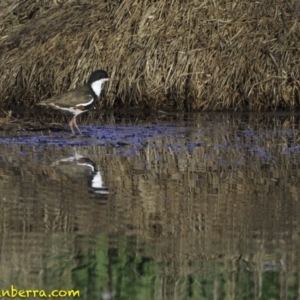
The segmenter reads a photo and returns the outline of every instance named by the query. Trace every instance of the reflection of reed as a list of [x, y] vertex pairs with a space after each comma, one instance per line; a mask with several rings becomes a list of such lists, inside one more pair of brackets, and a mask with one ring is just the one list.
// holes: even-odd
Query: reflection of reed
[[[70, 148], [43, 148], [42, 155], [36, 150], [17, 145], [9, 146], [1, 145], [0, 180], [1, 201], [0, 206], [1, 253], [0, 258], [1, 272], [9, 279], [17, 274], [10, 270], [19, 270], [21, 277], [36, 280], [36, 274], [40, 274], [41, 279], [46, 272], [53, 278], [53, 283], [66, 282], [65, 286], [70, 286], [75, 272], [80, 283], [83, 269], [87, 274], [102, 262], [101, 278], [112, 276], [133, 274], [139, 278], [148, 275], [150, 279], [155, 278], [155, 290], [162, 295], [161, 299], [174, 299], [176, 295], [184, 295], [181, 299], [187, 299], [187, 290], [201, 294], [199, 286], [210, 288], [220, 299], [238, 297], [241, 286], [249, 289], [250, 298], [257, 299], [262, 295], [266, 279], [270, 275], [279, 276], [279, 287], [283, 296], [291, 276], [297, 276], [300, 265], [298, 257], [299, 241], [297, 230], [299, 223], [299, 168], [300, 158], [297, 152], [286, 151], [287, 145], [292, 149], [298, 145], [298, 132], [291, 127], [286, 132], [286, 127], [264, 129], [257, 120], [245, 128], [233, 120], [224, 120], [215, 126], [208, 126], [205, 119], [206, 127], [199, 121], [198, 126], [172, 137], [154, 137], [135, 155], [126, 157], [118, 154], [117, 148], [92, 146], [78, 148], [78, 152], [84, 157], [91, 157], [97, 166], [106, 166], [105, 181], [110, 192], [105, 201], [90, 201], [91, 195], [87, 188], [86, 177], [93, 169], [75, 164], [88, 163], [77, 156], [78, 162], [64, 162], [73, 170], [69, 171], [51, 166], [55, 157], [68, 157]], [[71, 235], [66, 232], [76, 233], [76, 239]], [[43, 260], [47, 256], [47, 268]], [[63, 262], [57, 267], [57, 259]], [[82, 174], [78, 170], [87, 170]], [[49, 240], [49, 233], [53, 233]]]
[[[285, 254], [291, 252], [296, 253], [299, 245], [294, 245], [293, 249], [287, 250], [282, 244], [280, 248], [281, 253], [274, 251], [275, 244], [265, 243], [269, 250], [258, 244], [252, 244], [251, 250], [243, 250], [246, 255], [234, 254], [219, 255], [215, 257], [199, 257], [198, 253], [191, 253], [197, 249], [191, 249], [189, 256], [166, 257], [165, 259], [160, 259], [161, 249], [150, 243], [145, 244], [134, 236], [120, 237], [113, 235], [111, 239], [101, 236], [54, 234], [21, 233], [12, 235], [1, 235], [1, 249], [0, 260], [1, 282], [2, 288], [9, 287], [14, 279], [14, 285], [24, 289], [32, 285], [36, 288], [52, 288], [71, 289], [75, 287], [86, 293], [96, 293], [100, 291], [123, 292], [127, 291], [127, 285], [119, 286], [116, 278], [134, 282], [137, 286], [135, 290], [153, 291], [164, 296], [154, 299], [174, 299], [177, 294], [177, 299], [187, 299], [187, 294], [192, 292], [201, 295], [214, 292], [220, 299], [231, 298], [228, 296], [251, 295], [261, 295], [265, 292], [264, 287], [268, 274], [272, 276], [280, 275], [280, 282], [268, 282], [273, 286], [281, 289], [283, 294], [287, 293], [287, 284], [291, 290], [300, 284], [288, 280], [297, 274], [299, 267], [299, 262], [290, 257], [289, 262], [288, 272], [282, 269], [281, 261], [286, 259]], [[266, 264], [278, 267], [277, 271], [265, 269]], [[98, 282], [97, 286], [88, 282]], [[155, 286], [153, 286], [153, 278], [155, 278]], [[222, 296], [225, 292], [227, 297]], [[93, 272], [95, 268], [98, 272]]]
[[[134, 234], [157, 241], [162, 252], [158, 255], [162, 259], [193, 256], [197, 254], [202, 257], [223, 255], [237, 251], [240, 237], [270, 240], [280, 237], [287, 239], [298, 221], [298, 188], [299, 173], [297, 167], [299, 157], [291, 153], [282, 154], [286, 147], [296, 146], [298, 142], [297, 132], [291, 127], [287, 130], [286, 119], [274, 129], [274, 122], [268, 128], [262, 127], [258, 118], [247, 116], [248, 127], [241, 126], [240, 119], [228, 118], [220, 116], [219, 123], [210, 124], [207, 116], [196, 120], [198, 125], [172, 137], [154, 137], [148, 141], [148, 145], [132, 156], [120, 156], [116, 148], [91, 146], [79, 149], [83, 157], [95, 157], [95, 164], [106, 167], [105, 178], [110, 193], [99, 211], [99, 204], [84, 201], [91, 196], [86, 188], [85, 174], [82, 178], [71, 176], [68, 172], [48, 167], [61, 150], [63, 158], [68, 155], [69, 150], [56, 148], [44, 150], [44, 156], [39, 156], [30, 151], [20, 156], [23, 146], [11, 146], [8, 153], [7, 148], [1, 145], [3, 165], [0, 186], [7, 207], [18, 204], [5, 215], [0, 226], [8, 232], [22, 228], [26, 223], [28, 230], [79, 231], [105, 232]], [[20, 198], [31, 199], [24, 210], [20, 207]], [[71, 163], [69, 168], [84, 169], [84, 167]], [[88, 174], [92, 168], [86, 167]], [[294, 125], [295, 119], [289, 122]]]

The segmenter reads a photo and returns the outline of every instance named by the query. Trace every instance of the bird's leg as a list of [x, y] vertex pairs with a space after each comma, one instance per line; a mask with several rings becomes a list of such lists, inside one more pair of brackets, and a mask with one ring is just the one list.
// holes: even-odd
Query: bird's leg
[[81, 136], [82, 134], [77, 124], [76, 120], [76, 116], [72, 119], [74, 120], [73, 123], [76, 128], [80, 134]]
[[75, 117], [73, 117], [69, 123], [69, 125], [73, 134], [74, 136], [75, 134], [75, 133], [73, 129], [74, 125], [74, 121]]

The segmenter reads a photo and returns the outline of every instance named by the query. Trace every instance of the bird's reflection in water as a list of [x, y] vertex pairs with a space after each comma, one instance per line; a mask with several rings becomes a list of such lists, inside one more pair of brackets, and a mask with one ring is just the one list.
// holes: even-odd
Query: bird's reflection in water
[[52, 163], [52, 166], [59, 166], [59, 168], [64, 170], [68, 167], [70, 175], [70, 169], [75, 178], [78, 174], [82, 175], [88, 171], [88, 175], [89, 179], [88, 181], [88, 185], [91, 189], [95, 195], [97, 195], [101, 198], [106, 198], [109, 193], [108, 188], [104, 186], [104, 182], [103, 181], [102, 176], [95, 163], [89, 158], [79, 154], [74, 146], [74, 155], [66, 158], [61, 159]]

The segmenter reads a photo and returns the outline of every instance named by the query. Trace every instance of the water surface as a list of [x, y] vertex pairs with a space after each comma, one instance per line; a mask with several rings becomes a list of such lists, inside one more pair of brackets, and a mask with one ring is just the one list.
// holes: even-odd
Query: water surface
[[7, 289], [12, 285], [19, 289], [79, 290], [83, 299], [293, 299], [299, 297], [299, 184], [299, 116], [280, 114], [257, 115], [237, 114], [192, 114], [156, 121], [122, 121], [103, 125], [82, 126], [83, 137], [70, 138], [67, 134], [24, 133], [12, 137], [3, 132], [0, 138], [0, 228], [1, 232], [0, 279], [2, 288]]

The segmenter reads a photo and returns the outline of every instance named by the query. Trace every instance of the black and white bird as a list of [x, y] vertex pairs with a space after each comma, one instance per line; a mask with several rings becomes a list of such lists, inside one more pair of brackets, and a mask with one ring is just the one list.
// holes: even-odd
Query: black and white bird
[[102, 70], [95, 70], [90, 76], [87, 83], [84, 85], [75, 89], [71, 90], [64, 94], [56, 96], [52, 98], [41, 102], [37, 104], [39, 105], [48, 106], [53, 108], [71, 113], [73, 117], [69, 123], [72, 133], [75, 134], [74, 127], [77, 129], [80, 134], [82, 134], [78, 126], [76, 121], [76, 117], [80, 114], [87, 111], [93, 107], [95, 103], [98, 99], [100, 95], [103, 83], [107, 81], [111, 80], [106, 71]]
[[[88, 169], [90, 174], [89, 182], [89, 186], [92, 188], [94, 193], [100, 195], [108, 195], [109, 193], [108, 188], [104, 184], [101, 173], [97, 168], [96, 164], [89, 158], [82, 155], [77, 152], [74, 146], [74, 155], [69, 157], [58, 160], [52, 163], [52, 166], [58, 166], [64, 174], [68, 174], [77, 175], [83, 173], [84, 169]], [[88, 168], [82, 168], [86, 166]]]

